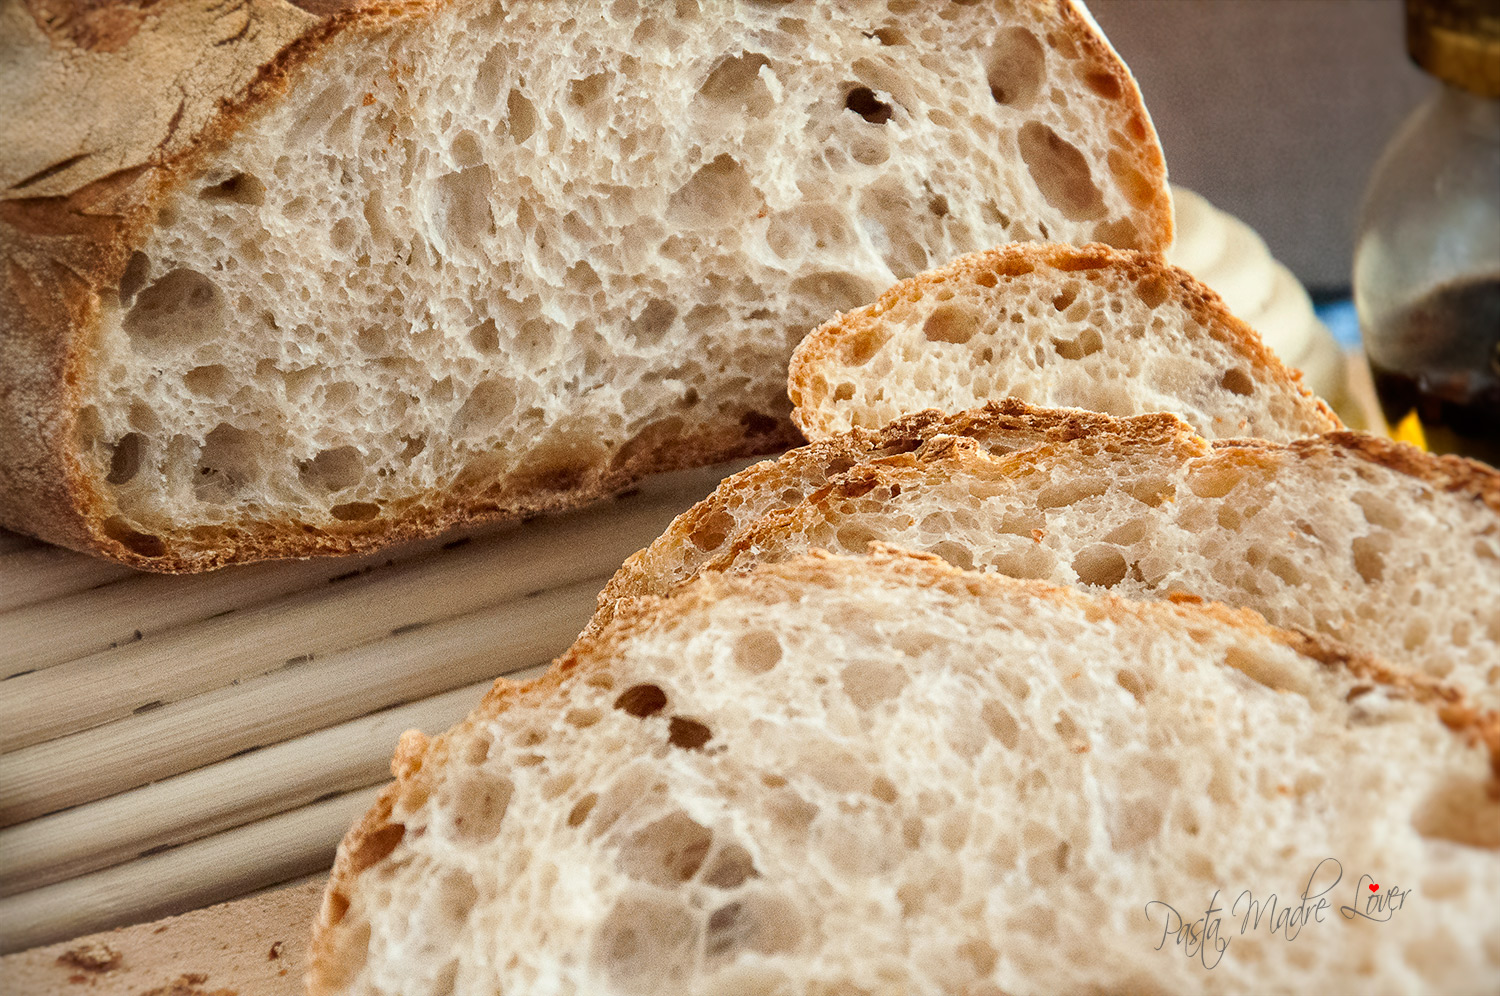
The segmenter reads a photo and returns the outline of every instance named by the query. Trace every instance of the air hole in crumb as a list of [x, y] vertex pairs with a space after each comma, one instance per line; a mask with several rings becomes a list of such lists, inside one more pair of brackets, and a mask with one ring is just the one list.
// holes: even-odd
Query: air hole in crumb
[[652, 684], [638, 684], [627, 689], [618, 696], [614, 703], [614, 707], [638, 718], [642, 718], [655, 714], [664, 708], [667, 702], [667, 695], [659, 686]]
[[481, 765], [488, 760], [493, 741], [491, 735], [487, 732], [481, 732], [468, 742], [464, 749], [464, 759], [466, 763], [475, 766]]
[[986, 72], [992, 98], [999, 104], [1021, 109], [1029, 107], [1039, 92], [1045, 76], [1045, 52], [1040, 41], [1028, 29], [1016, 27], [1000, 32], [988, 56]]
[[752, 892], [710, 914], [703, 952], [711, 959], [731, 959], [746, 950], [768, 955], [791, 951], [797, 947], [805, 930], [799, 911], [782, 897]]
[[364, 502], [351, 502], [332, 506], [329, 511], [334, 518], [343, 521], [367, 521], [378, 517], [380, 513], [380, 506], [374, 503]]
[[581, 707], [569, 710], [563, 718], [566, 723], [577, 728], [586, 728], [596, 724], [603, 716], [598, 709], [590, 707]]
[[1102, 350], [1104, 345], [1102, 335], [1095, 327], [1089, 327], [1082, 330], [1077, 339], [1069, 340], [1052, 339], [1053, 346], [1058, 355], [1069, 360], [1080, 360]]
[[1248, 396], [1254, 392], [1254, 385], [1250, 376], [1243, 370], [1239, 368], [1231, 368], [1225, 372], [1220, 382], [1221, 387], [1237, 395]]
[[465, 130], [455, 137], [450, 148], [456, 164], [461, 168], [466, 168], [479, 165], [483, 162], [483, 148], [477, 135], [471, 131]]
[[150, 265], [149, 257], [144, 252], [136, 251], [131, 254], [121, 278], [119, 289], [120, 304], [128, 307], [135, 295], [144, 284], [149, 275]]
[[726, 57], [716, 64], [698, 91], [708, 100], [731, 105], [737, 105], [744, 110], [759, 110], [770, 98], [769, 89], [760, 77], [760, 70], [770, 64], [768, 58], [760, 53], [747, 52], [741, 55]]
[[597, 793], [588, 793], [579, 799], [569, 812], [567, 819], [567, 825], [571, 827], [580, 826], [586, 819], [597, 802], [598, 798]]
[[766, 203], [745, 168], [737, 159], [726, 153], [698, 169], [687, 182], [669, 196], [667, 218], [674, 224], [697, 227], [719, 225], [736, 226], [757, 215]]
[[1101, 97], [1110, 100], [1118, 100], [1123, 96], [1124, 90], [1118, 78], [1112, 73], [1102, 70], [1095, 70], [1085, 74], [1084, 81], [1088, 88]]
[[210, 338], [222, 330], [224, 305], [222, 292], [207, 276], [192, 270], [180, 267], [167, 273], [141, 292], [121, 324], [134, 343], [179, 348], [195, 345]]
[[102, 528], [105, 534], [140, 556], [153, 558], [163, 556], [166, 552], [165, 542], [158, 536], [135, 529], [119, 516], [114, 516], [104, 521]]
[[744, 634], [736, 640], [733, 652], [735, 664], [742, 669], [753, 674], [763, 674], [773, 669], [780, 661], [783, 653], [781, 644], [776, 634], [767, 630], [755, 630]]
[[772, 435], [782, 424], [767, 414], [757, 411], [748, 411], [739, 418], [739, 425], [744, 426], [745, 432], [745, 437], [763, 437], [763, 435]]
[[842, 669], [840, 676], [843, 688], [856, 708], [866, 710], [898, 695], [910, 680], [905, 669], [896, 664], [880, 660], [853, 661]]
[[1353, 561], [1356, 570], [1367, 584], [1377, 584], [1383, 579], [1384, 563], [1383, 547], [1389, 545], [1376, 536], [1363, 536], [1353, 540], [1351, 546]]
[[979, 321], [975, 313], [966, 307], [952, 304], [945, 304], [935, 308], [923, 324], [923, 334], [928, 341], [961, 344], [968, 342], [979, 329]]
[[303, 482], [311, 486], [318, 486], [330, 492], [343, 490], [356, 484], [363, 479], [365, 470], [363, 454], [355, 446], [344, 446], [321, 451], [302, 468], [300, 475]]
[[234, 498], [242, 489], [259, 481], [263, 473], [261, 462], [264, 455], [264, 438], [257, 432], [240, 429], [226, 423], [219, 423], [205, 438], [200, 450], [194, 489], [199, 500], [209, 502], [225, 502]]
[[1015, 749], [1019, 739], [1019, 725], [1009, 710], [999, 702], [990, 699], [981, 707], [981, 718], [994, 736], [1007, 749]]
[[444, 809], [452, 813], [453, 836], [458, 840], [471, 843], [483, 843], [494, 839], [499, 833], [513, 793], [513, 784], [508, 779], [477, 771], [472, 774], [445, 783], [439, 790]]
[[1028, 121], [1017, 134], [1020, 153], [1037, 187], [1050, 205], [1059, 210], [1070, 220], [1079, 221], [1101, 217], [1106, 212], [1102, 195], [1093, 181], [1088, 160], [1081, 151], [1056, 133], [1053, 129], [1037, 121]]
[[713, 737], [709, 726], [695, 720], [674, 716], [669, 721], [669, 744], [684, 749], [701, 749]]
[[1154, 309], [1162, 305], [1168, 298], [1171, 287], [1170, 281], [1163, 275], [1151, 275], [1141, 279], [1136, 285], [1137, 294], [1148, 308]]
[[1066, 312], [1070, 305], [1075, 301], [1080, 290], [1080, 286], [1076, 283], [1069, 283], [1053, 297], [1052, 304], [1057, 312]]
[[698, 949], [698, 931], [695, 920], [689, 910], [665, 897], [627, 896], [618, 902], [600, 925], [593, 947], [595, 962], [612, 986], [629, 993], [654, 993], [682, 989], [686, 983], [689, 967]]
[[1036, 508], [1043, 510], [1067, 506], [1104, 493], [1109, 489], [1109, 483], [1085, 479], [1070, 479], [1051, 484], [1041, 489], [1034, 500]]
[[845, 107], [864, 118], [869, 123], [880, 125], [888, 122], [894, 113], [891, 105], [880, 100], [869, 87], [859, 86], [848, 91], [845, 100]]
[[226, 397], [232, 384], [232, 379], [226, 367], [218, 363], [192, 368], [183, 377], [184, 385], [194, 394], [200, 397], [215, 399]]
[[883, 344], [884, 340], [874, 328], [866, 328], [848, 337], [841, 344], [841, 360], [845, 365], [856, 366], [863, 365], [871, 359]]
[[1093, 586], [1111, 588], [1124, 579], [1127, 569], [1125, 557], [1117, 548], [1097, 544], [1082, 549], [1074, 558], [1072, 566], [1080, 582]]
[[512, 140], [518, 144], [525, 142], [534, 132], [537, 118], [534, 106], [526, 97], [513, 88], [509, 93], [507, 100], [508, 127]]
[[134, 478], [139, 471], [144, 448], [145, 439], [140, 433], [132, 432], [126, 434], [115, 444], [111, 460], [109, 473], [106, 478], [107, 483], [118, 485], [125, 484]]
[[716, 549], [723, 544], [736, 521], [724, 510], [716, 510], [696, 525], [689, 535], [690, 542], [700, 551], [708, 551]]
[[1500, 803], [1481, 780], [1455, 778], [1435, 790], [1425, 798], [1413, 819], [1413, 827], [1424, 837], [1451, 841], [1472, 847], [1500, 849]]
[[664, 817], [637, 831], [622, 846], [619, 855], [619, 866], [624, 873], [638, 880], [669, 888], [677, 886], [692, 879], [704, 861], [712, 843], [712, 832], [684, 813], [678, 812]]
[[456, 440], [475, 440], [485, 438], [497, 431], [502, 424], [513, 415], [518, 403], [517, 393], [512, 383], [503, 378], [495, 378], [478, 383], [461, 406], [451, 422], [450, 431]]
[[846, 401], [852, 399], [855, 393], [855, 384], [848, 382], [843, 382], [837, 386], [832, 397], [835, 402]]
[[1143, 704], [1147, 687], [1138, 673], [1128, 669], [1121, 669], [1116, 676], [1117, 684], [1131, 695], [1138, 704]]
[[224, 201], [255, 206], [264, 204], [266, 189], [265, 184], [255, 176], [247, 173], [240, 172], [233, 174], [221, 182], [203, 188], [198, 195], [201, 199], [209, 201]]
[[703, 871], [702, 880], [707, 885], [721, 889], [734, 889], [749, 879], [758, 875], [752, 857], [746, 849], [732, 842], [723, 845], [712, 857]]
[[602, 97], [609, 82], [610, 74], [602, 72], [571, 81], [569, 88], [569, 102], [574, 105], [582, 107], [592, 103]]
[[400, 823], [389, 823], [373, 831], [364, 835], [347, 855], [351, 873], [357, 875], [382, 860], [394, 851], [404, 837], [405, 825]]
[[330, 244], [336, 253], [343, 254], [348, 253], [356, 243], [358, 236], [358, 231], [355, 221], [350, 218], [343, 218], [336, 222], [330, 230]]
[[499, 350], [499, 336], [497, 327], [493, 318], [488, 318], [471, 329], [468, 335], [471, 345], [479, 352], [483, 354], [493, 354]]
[[670, 302], [660, 299], [652, 299], [645, 307], [640, 314], [627, 325], [626, 334], [630, 341], [640, 346], [657, 346], [676, 320], [678, 309]]

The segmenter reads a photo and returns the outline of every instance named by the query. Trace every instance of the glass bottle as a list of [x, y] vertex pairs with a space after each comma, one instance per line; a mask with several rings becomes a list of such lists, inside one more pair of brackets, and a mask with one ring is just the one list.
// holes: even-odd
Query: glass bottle
[[1386, 419], [1398, 435], [1422, 438], [1433, 451], [1461, 453], [1500, 466], [1500, 0], [1406, 0], [1407, 49], [1414, 61], [1443, 84], [1404, 123], [1379, 159], [1365, 196], [1354, 253], [1354, 295], [1374, 382]]

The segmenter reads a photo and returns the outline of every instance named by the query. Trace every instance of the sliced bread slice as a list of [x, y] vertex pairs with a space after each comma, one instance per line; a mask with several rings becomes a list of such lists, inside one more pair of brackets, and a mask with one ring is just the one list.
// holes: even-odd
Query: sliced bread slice
[[467, 720], [433, 741], [408, 733], [393, 764], [399, 779], [343, 842], [310, 954], [309, 992], [421, 996], [448, 992], [989, 994], [1027, 992], [1476, 992], [1500, 988], [1500, 804], [1493, 795], [1495, 738], [1445, 687], [1402, 679], [1321, 639], [1273, 631], [1254, 615], [1213, 607], [1142, 603], [956, 570], [935, 560], [883, 551], [867, 559], [814, 556], [736, 577], [704, 577], [668, 600], [638, 600], [598, 639], [579, 643], [547, 676], [523, 686], [502, 681]]
[[836, 318], [810, 334], [794, 351], [787, 381], [794, 419], [809, 439], [821, 439], [855, 427], [878, 428], [902, 414], [933, 407], [952, 413], [1008, 397], [1048, 407], [1074, 407], [1123, 416], [1160, 411], [1178, 413], [1206, 438], [1256, 437], [1284, 441], [1343, 427], [1330, 408], [1303, 388], [1300, 374], [1282, 364], [1249, 326], [1232, 315], [1213, 291], [1155, 253], [1113, 250], [1106, 246], [1016, 245], [974, 254], [891, 287], [876, 302]]
[[0, 60], [0, 255], [0, 524], [149, 569], [192, 571], [252, 559], [360, 551], [464, 521], [575, 505], [649, 472], [779, 449], [795, 439], [783, 379], [793, 344], [835, 310], [866, 303], [891, 282], [968, 251], [1011, 240], [1049, 238], [1159, 248], [1171, 239], [1163, 157], [1132, 78], [1079, 4], [1068, 0], [989, 0], [979, 4], [586, 0], [223, 4], [183, 2], [53, 19], [5, 4], [0, 26], [16, 59]]
[[858, 554], [874, 539], [941, 556], [957, 565], [1146, 599], [1194, 596], [1255, 610], [1276, 626], [1320, 632], [1391, 663], [1452, 682], [1487, 708], [1500, 709], [1500, 472], [1461, 458], [1431, 456], [1407, 446], [1360, 434], [1336, 433], [1280, 445], [1256, 441], [1207, 443], [1180, 424], [1173, 433], [1126, 423], [1071, 440], [1002, 454], [979, 439], [936, 436], [913, 452], [879, 458], [851, 468], [796, 505], [769, 513], [698, 562], [699, 571], [727, 570], [819, 549]]
[[724, 480], [710, 496], [677, 517], [657, 540], [628, 558], [600, 593], [598, 611], [585, 632], [595, 633], [611, 616], [619, 600], [647, 595], [665, 596], [715, 558], [734, 547], [746, 532], [769, 513], [792, 507], [857, 464], [916, 450], [933, 437], [950, 434], [973, 439], [998, 456], [1045, 442], [1062, 442], [1098, 433], [1121, 431], [1170, 443], [1185, 429], [1180, 419], [1170, 415], [1153, 415], [1121, 420], [1080, 410], [1041, 409], [1008, 399], [952, 416], [929, 410], [905, 416], [877, 431], [859, 429], [788, 451], [777, 459], [762, 461]]

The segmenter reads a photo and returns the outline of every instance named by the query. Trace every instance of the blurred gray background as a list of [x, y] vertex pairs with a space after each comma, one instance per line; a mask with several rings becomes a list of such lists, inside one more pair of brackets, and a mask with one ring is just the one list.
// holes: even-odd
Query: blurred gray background
[[1360, 198], [1376, 159], [1404, 117], [1438, 85], [1406, 59], [1401, 0], [1090, 0], [1088, 6], [1136, 77], [1162, 140], [1172, 181], [1199, 191], [1218, 206], [1244, 219], [1264, 236], [1273, 252], [1317, 295], [1347, 293], [1354, 230]]

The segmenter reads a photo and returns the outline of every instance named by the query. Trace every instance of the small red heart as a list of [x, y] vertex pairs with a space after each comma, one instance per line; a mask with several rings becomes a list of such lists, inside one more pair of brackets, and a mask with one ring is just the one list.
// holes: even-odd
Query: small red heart
[[1371, 892], [1377, 892], [1379, 888], [1379, 884], [1372, 883], [1368, 885]]

